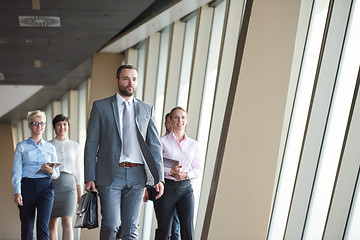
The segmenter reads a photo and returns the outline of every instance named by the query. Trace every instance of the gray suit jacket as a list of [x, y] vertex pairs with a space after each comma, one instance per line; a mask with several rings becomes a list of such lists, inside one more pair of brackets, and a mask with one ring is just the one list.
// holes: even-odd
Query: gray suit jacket
[[[120, 130], [121, 128], [119, 118], [116, 94], [114, 96], [100, 100], [94, 102], [88, 123], [87, 134], [84, 157], [84, 162], [85, 182], [94, 181], [97, 186], [110, 186], [115, 177], [115, 172], [118, 167], [122, 144], [120, 136]], [[164, 176], [161, 145], [158, 132], [153, 119], [153, 107], [137, 99], [134, 99], [135, 121], [137, 130], [137, 135], [141, 150], [144, 157], [144, 165], [147, 178], [147, 185], [152, 185], [156, 184], [160, 181], [164, 181]]]

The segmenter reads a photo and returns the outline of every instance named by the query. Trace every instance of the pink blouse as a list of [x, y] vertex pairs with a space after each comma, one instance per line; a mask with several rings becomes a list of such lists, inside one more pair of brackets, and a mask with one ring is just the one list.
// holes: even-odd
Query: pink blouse
[[[185, 135], [183, 140], [180, 143], [172, 131], [167, 135], [161, 137], [161, 141], [163, 157], [178, 160], [180, 165], [182, 168], [181, 172], [188, 172], [188, 177], [191, 179], [195, 179], [200, 175], [202, 171], [202, 167], [200, 164], [200, 154], [198, 145], [197, 141], [190, 138]], [[171, 169], [172, 168], [164, 167], [164, 177], [173, 180], [177, 179], [173, 177], [169, 174]]]

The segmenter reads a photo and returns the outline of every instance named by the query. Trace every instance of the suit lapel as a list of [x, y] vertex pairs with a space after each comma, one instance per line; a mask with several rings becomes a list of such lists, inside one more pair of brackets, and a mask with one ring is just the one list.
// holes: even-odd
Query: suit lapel
[[139, 103], [135, 97], [133, 102], [134, 104], [135, 121], [136, 128], [140, 131], [138, 119], [139, 117], [139, 113], [140, 109], [139, 111], [140, 106]]
[[154, 159], [150, 149], [146, 142], [145, 138], [142, 134], [140, 130], [138, 120], [141, 106], [140, 102], [136, 99], [134, 97], [135, 120], [136, 130], [136, 131], [139, 144], [147, 166], [149, 169], [151, 174], [154, 179], [154, 182], [157, 183], [159, 182], [159, 175], [157, 167]]
[[119, 111], [117, 102], [116, 93], [112, 98], [111, 105], [112, 103], [112, 108], [115, 120], [116, 126], [119, 136], [121, 136], [120, 131], [119, 115]]

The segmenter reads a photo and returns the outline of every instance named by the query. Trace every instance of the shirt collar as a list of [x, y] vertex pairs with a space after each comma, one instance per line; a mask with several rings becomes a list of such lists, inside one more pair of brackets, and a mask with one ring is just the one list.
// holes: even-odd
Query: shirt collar
[[[27, 141], [29, 142], [27, 143], [30, 143], [34, 145], [36, 145], [34, 141], [30, 136]], [[46, 140], [41, 139], [38, 145], [44, 146], [42, 145], [44, 145], [44, 141]]]
[[[124, 101], [126, 101], [121, 95], [119, 95], [118, 91], [116, 94], [117, 101], [120, 106]], [[132, 95], [127, 101], [128, 101], [130, 105], [132, 105], [134, 100], [134, 98]]]
[[[167, 135], [170, 137], [175, 140], [179, 142], [179, 141], [175, 135], [173, 131], [172, 131]], [[188, 139], [188, 138], [186, 134], [187, 133], [185, 133], [182, 141], [180, 142], [185, 141]]]
[[69, 138], [67, 138], [63, 140], [59, 140], [55, 138], [54, 137], [54, 141], [65, 143], [65, 142], [69, 141]]

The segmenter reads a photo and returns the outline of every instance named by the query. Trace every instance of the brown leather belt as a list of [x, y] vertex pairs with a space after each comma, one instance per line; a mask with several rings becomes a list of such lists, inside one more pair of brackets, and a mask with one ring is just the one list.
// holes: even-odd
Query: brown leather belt
[[136, 167], [143, 165], [144, 164], [135, 163], [125, 162], [121, 162], [120, 164], [119, 162], [119, 167], [127, 168]]

